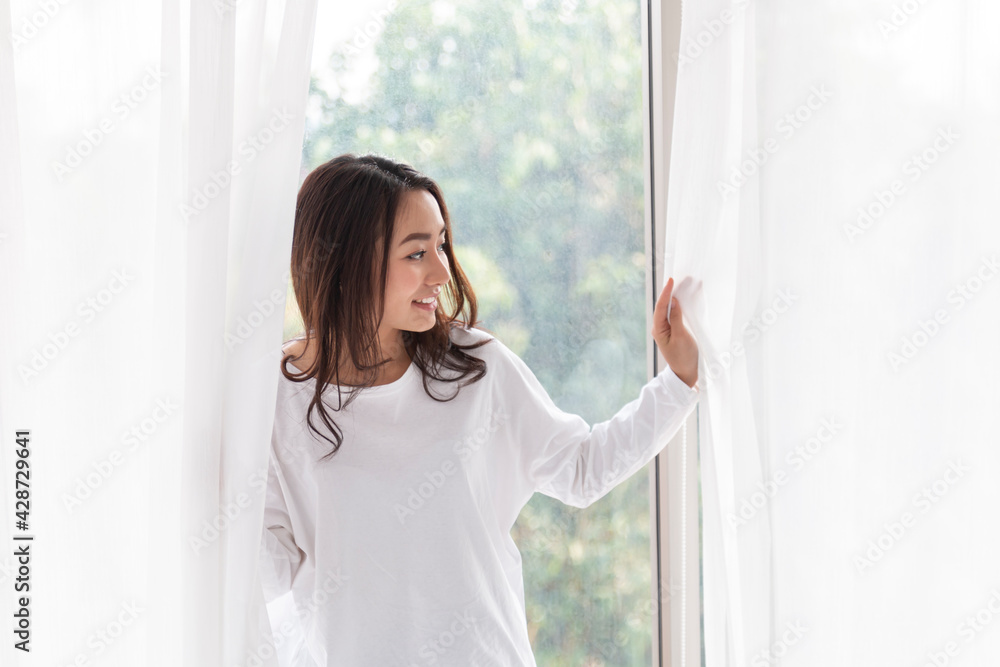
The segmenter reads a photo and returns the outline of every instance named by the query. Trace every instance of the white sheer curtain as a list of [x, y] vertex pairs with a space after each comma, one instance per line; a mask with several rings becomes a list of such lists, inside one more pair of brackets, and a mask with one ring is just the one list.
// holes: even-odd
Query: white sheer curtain
[[[30, 654], [15, 649], [9, 628], [0, 651], [2, 665], [172, 665], [201, 666], [275, 664], [258, 591], [256, 565], [278, 365], [316, 3], [258, 0], [140, 3], [119, 0], [0, 2], [0, 311], [0, 413], [3, 507], [0, 603], [8, 629], [16, 609], [14, 536], [30, 535]], [[30, 429], [30, 512], [26, 531], [14, 526], [15, 430]]]
[[1000, 6], [988, 0], [848, 0], [750, 2], [743, 0], [689, 0], [684, 5], [668, 205], [666, 275], [691, 278], [678, 292], [702, 348], [702, 377], [707, 380], [699, 419], [704, 501], [705, 635], [707, 665], [909, 665], [986, 664], [1000, 655], [1000, 484], [1000, 351], [1000, 226], [997, 219], [1000, 161], [1000, 43], [995, 38]]

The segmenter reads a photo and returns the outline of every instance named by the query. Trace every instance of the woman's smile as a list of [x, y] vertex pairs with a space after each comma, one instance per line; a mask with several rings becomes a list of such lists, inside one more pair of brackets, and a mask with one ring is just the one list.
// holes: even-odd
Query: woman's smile
[[423, 303], [419, 301], [412, 301], [413, 305], [425, 311], [432, 312], [436, 309], [437, 305], [437, 298], [435, 298], [429, 303]]

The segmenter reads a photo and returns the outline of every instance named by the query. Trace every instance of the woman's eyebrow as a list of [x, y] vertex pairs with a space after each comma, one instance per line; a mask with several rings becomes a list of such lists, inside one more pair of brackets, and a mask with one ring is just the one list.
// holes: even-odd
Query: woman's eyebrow
[[[405, 237], [398, 245], [403, 245], [407, 243], [412, 240], [422, 240], [426, 241], [431, 239], [431, 235], [427, 233], [412, 233]], [[442, 222], [441, 229], [439, 235], [445, 233], [445, 226]]]

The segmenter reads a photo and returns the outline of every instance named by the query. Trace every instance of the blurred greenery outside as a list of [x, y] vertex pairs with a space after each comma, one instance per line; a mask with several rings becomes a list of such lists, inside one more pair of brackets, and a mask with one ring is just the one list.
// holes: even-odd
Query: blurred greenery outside
[[[310, 85], [309, 110], [317, 120], [307, 123], [301, 176], [340, 153], [379, 153], [409, 163], [440, 183], [453, 220], [452, 246], [479, 299], [481, 323], [524, 359], [562, 410], [580, 415], [591, 424], [606, 420], [637, 395], [646, 380], [646, 339], [640, 6], [636, 0], [493, 0], [489, 2], [402, 0], [384, 22], [384, 28], [364, 50], [345, 41]], [[651, 581], [648, 468], [644, 469], [583, 511], [537, 493], [521, 513], [512, 534], [522, 554], [529, 635], [539, 666], [652, 665], [652, 632], [656, 609]], [[352, 89], [352, 69], [374, 55], [376, 68], [361, 95]], [[301, 326], [290, 285], [284, 339], [300, 334]]]

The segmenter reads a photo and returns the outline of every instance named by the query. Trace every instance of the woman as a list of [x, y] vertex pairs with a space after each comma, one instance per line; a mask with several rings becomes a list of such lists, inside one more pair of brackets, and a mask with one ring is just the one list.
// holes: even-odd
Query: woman
[[267, 601], [291, 589], [305, 627], [307, 647], [318, 666], [535, 665], [527, 633], [520, 554], [509, 533], [516, 518], [536, 490], [581, 509], [593, 503], [649, 462], [678, 430], [697, 402], [697, 349], [668, 281], [656, 304], [652, 334], [669, 365], [611, 419], [590, 427], [581, 417], [560, 411], [524, 362], [487, 331], [476, 327], [476, 299], [449, 245], [452, 230], [439, 186], [412, 168], [381, 157], [342, 155], [317, 168], [305, 180], [298, 195], [292, 257], [293, 286], [308, 335], [286, 347], [273, 431], [261, 565]]

